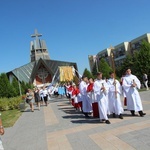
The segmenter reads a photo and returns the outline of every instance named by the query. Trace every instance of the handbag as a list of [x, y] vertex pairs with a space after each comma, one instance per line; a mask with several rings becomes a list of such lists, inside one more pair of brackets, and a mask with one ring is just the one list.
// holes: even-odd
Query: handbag
[[26, 103], [29, 103], [33, 98], [34, 97], [28, 96], [26, 99]]
[[26, 103], [28, 103], [28, 99], [26, 99]]
[[29, 103], [30, 100], [26, 98], [26, 103]]

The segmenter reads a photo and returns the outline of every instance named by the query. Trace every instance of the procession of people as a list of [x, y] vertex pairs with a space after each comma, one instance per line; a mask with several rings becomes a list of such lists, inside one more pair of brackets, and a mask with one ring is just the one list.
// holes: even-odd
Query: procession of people
[[[97, 73], [97, 77], [95, 80], [91, 78], [89, 79], [85, 76], [83, 76], [80, 82], [76, 86], [73, 82], [73, 87], [71, 83], [69, 87], [67, 84], [67, 88], [68, 90], [71, 86], [72, 92], [72, 94], [70, 91], [70, 96], [72, 100], [72, 104], [75, 108], [75, 110], [82, 110], [83, 115], [87, 118], [89, 118], [89, 114], [94, 113], [94, 111], [98, 111], [99, 112], [99, 116], [100, 122], [105, 122], [106, 124], [110, 124], [109, 115], [110, 117], [111, 113], [114, 118], [119, 117], [117, 118], [124, 119], [123, 115], [124, 111], [123, 106], [121, 99], [122, 94], [125, 98], [126, 102], [127, 110], [130, 111], [132, 116], [135, 116], [135, 112], [138, 112], [141, 117], [142, 117], [147, 114], [143, 112], [142, 102], [139, 94], [138, 89], [140, 89], [141, 84], [139, 80], [136, 76], [131, 74], [131, 69], [127, 69], [126, 71], [126, 75], [122, 77], [121, 82], [120, 82], [116, 79], [115, 78], [115, 74], [114, 72], [110, 72], [110, 78], [107, 80], [103, 79], [103, 75], [102, 71]], [[98, 110], [95, 109], [93, 104], [96, 102], [98, 106]], [[78, 101], [80, 104], [82, 101], [82, 104], [78, 105]]]
[[139, 94], [138, 89], [140, 89], [141, 85], [140, 81], [139, 80], [136, 76], [131, 74], [131, 69], [127, 69], [125, 74], [121, 79], [121, 81], [119, 81], [115, 78], [115, 74], [114, 72], [110, 72], [110, 78], [106, 80], [105, 77], [103, 80], [103, 75], [102, 71], [97, 73], [97, 77], [96, 79], [90, 78], [89, 79], [85, 76], [83, 76], [77, 84], [70, 82], [57, 84], [56, 86], [51, 84], [50, 86], [46, 87], [38, 88], [36, 87], [33, 92], [29, 89], [26, 95], [32, 112], [34, 112], [33, 101], [34, 98], [37, 105], [39, 111], [40, 109], [40, 105], [43, 105], [48, 106], [48, 98], [49, 100], [53, 94], [57, 99], [58, 97], [61, 99], [65, 97], [69, 99], [69, 103], [72, 104], [75, 109], [76, 112], [82, 112], [86, 119], [87, 118], [91, 117], [89, 115], [93, 113], [93, 117], [99, 117], [101, 123], [104, 122], [107, 124], [110, 124], [109, 116], [112, 114], [113, 118], [119, 117], [117, 118], [124, 119], [123, 115], [124, 111], [123, 106], [121, 99], [121, 96], [125, 97], [124, 102], [125, 100], [124, 104], [127, 106], [127, 110], [130, 111], [132, 116], [134, 116], [137, 111], [142, 118], [143, 116], [147, 114], [143, 112], [142, 102]]

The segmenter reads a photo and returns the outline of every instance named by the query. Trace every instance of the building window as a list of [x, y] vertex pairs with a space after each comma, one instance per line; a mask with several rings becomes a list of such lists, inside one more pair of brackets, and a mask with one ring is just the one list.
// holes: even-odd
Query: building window
[[121, 47], [117, 49], [114, 51], [114, 58], [118, 58], [125, 55], [125, 48], [123, 47]]

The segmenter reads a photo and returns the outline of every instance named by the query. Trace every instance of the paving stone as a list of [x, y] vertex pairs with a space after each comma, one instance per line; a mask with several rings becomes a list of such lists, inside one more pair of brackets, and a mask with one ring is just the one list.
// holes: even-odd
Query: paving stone
[[[147, 114], [143, 117], [138, 116], [132, 117], [129, 111], [125, 111], [123, 120], [116, 118], [109, 117], [111, 124], [107, 125], [99, 122], [99, 118], [92, 118], [92, 114], [90, 119], [86, 119], [81, 112], [75, 112], [75, 109], [70, 105], [69, 101], [65, 98], [52, 98], [49, 103], [48, 107], [42, 106], [40, 111], [36, 110], [33, 113], [29, 111], [29, 107], [18, 120], [13, 127], [7, 128], [5, 130], [5, 134], [2, 138], [3, 143], [5, 150], [54, 150], [90, 150], [113, 149], [117, 150], [132, 149], [146, 150], [150, 149], [150, 141], [149, 143], [150, 135], [150, 91], [146, 91], [144, 92], [140, 92], [141, 97], [143, 101], [143, 106], [144, 110]], [[49, 117], [51, 120], [48, 121]]]

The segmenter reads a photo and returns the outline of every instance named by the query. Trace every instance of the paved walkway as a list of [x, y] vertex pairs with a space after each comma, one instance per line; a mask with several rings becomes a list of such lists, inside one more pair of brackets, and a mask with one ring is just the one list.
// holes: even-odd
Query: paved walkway
[[143, 102], [144, 111], [148, 114], [144, 117], [140, 117], [138, 116], [132, 117], [128, 111], [124, 111], [124, 118], [123, 120], [116, 118], [110, 118], [111, 124], [99, 123], [99, 119], [95, 118], [85, 119], [81, 113], [76, 113], [74, 109], [68, 102], [68, 100], [64, 99], [52, 99], [47, 107], [43, 106], [40, 111], [36, 110], [32, 113], [27, 109], [18, 120], [13, 127], [5, 129], [5, 134], [2, 138], [3, 143], [5, 150], [102, 150], [132, 150], [136, 149], [141, 150], [150, 150], [150, 91], [140, 92]]

